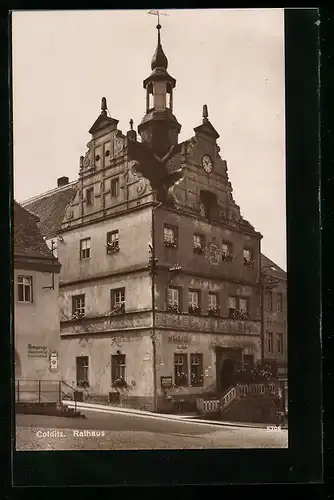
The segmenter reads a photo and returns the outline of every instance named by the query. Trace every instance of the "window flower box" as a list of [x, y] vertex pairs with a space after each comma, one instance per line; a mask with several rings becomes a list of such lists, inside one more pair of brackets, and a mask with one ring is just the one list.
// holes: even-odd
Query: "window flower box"
[[107, 243], [107, 252], [108, 254], [113, 253], [115, 253], [119, 251], [119, 244], [118, 242], [114, 242], [112, 243]]
[[177, 243], [176, 239], [175, 241], [164, 240], [164, 246], [168, 248], [175, 248], [177, 247]]
[[109, 314], [109, 316], [114, 316], [121, 315], [125, 314], [125, 306], [126, 305], [122, 304], [113, 309]]
[[235, 309], [230, 309], [229, 312], [229, 317], [233, 319], [240, 320], [248, 320], [250, 317], [250, 311], [243, 311]]
[[176, 380], [174, 386], [175, 384], [175, 387], [187, 386], [188, 384], [188, 378], [186, 373], [182, 372], [178, 374], [177, 375]]
[[85, 317], [85, 313], [83, 312], [77, 311], [75, 312], [74, 312], [71, 319], [74, 320], [78, 320], [84, 317]]
[[169, 311], [174, 313], [178, 313], [180, 312], [179, 305], [177, 304], [168, 304], [167, 309]]
[[254, 267], [255, 263], [256, 262], [252, 259], [244, 258], [243, 260], [244, 266], [249, 267]]
[[229, 252], [230, 253], [222, 253], [222, 261], [227, 262], [231, 262], [233, 259], [233, 254]]
[[77, 383], [77, 387], [83, 388], [84, 389], [89, 387], [89, 383], [88, 380], [78, 380]]
[[113, 386], [113, 387], [122, 389], [127, 387], [127, 384], [125, 380], [122, 377], [115, 379], [112, 384]]
[[188, 309], [189, 314], [200, 315], [202, 314], [202, 311], [200, 306], [196, 306], [190, 305], [189, 304]]
[[204, 253], [205, 252], [205, 248], [201, 245], [194, 245], [193, 248], [193, 252], [198, 255], [200, 255]]
[[220, 307], [218, 306], [214, 307], [212, 307], [208, 308], [207, 312], [209, 316], [220, 316]]

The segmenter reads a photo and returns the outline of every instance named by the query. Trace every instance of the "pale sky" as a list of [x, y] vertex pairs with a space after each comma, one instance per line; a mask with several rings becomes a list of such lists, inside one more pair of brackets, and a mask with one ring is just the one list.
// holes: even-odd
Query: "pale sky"
[[[261, 251], [286, 270], [285, 150], [284, 9], [224, 10], [202, 10], [167, 10], [160, 16], [162, 45], [169, 62], [168, 71], [177, 81], [174, 93], [174, 113], [181, 125], [180, 142], [194, 135], [193, 128], [201, 124], [203, 104], [207, 104], [211, 122], [221, 136], [218, 140], [222, 158], [226, 160], [235, 201], [241, 208], [242, 215], [263, 235]], [[157, 42], [156, 16], [148, 15], [148, 10], [118, 11], [34, 11], [13, 13], [13, 109], [14, 147], [14, 195], [18, 202], [56, 187], [57, 177], [68, 176], [72, 182], [78, 177], [80, 155], [84, 155], [90, 137], [88, 130], [100, 113], [101, 97], [106, 96], [111, 116], [119, 120], [119, 128], [125, 133], [132, 117], [136, 129], [145, 113], [145, 93], [142, 82], [151, 72], [150, 64]]]

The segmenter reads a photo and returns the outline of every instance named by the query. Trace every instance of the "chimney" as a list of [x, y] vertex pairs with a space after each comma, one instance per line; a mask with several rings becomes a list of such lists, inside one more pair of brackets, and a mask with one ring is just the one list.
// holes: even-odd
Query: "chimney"
[[57, 187], [65, 186], [65, 185], [69, 184], [69, 178], [65, 176], [58, 178], [57, 181]]

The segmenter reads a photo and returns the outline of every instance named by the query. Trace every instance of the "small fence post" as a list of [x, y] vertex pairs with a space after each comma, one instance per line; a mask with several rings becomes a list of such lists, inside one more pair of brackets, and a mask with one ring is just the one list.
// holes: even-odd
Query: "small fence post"
[[59, 388], [58, 386], [59, 394], [58, 392], [59, 399], [59, 403], [61, 403], [62, 387], [62, 383], [60, 380], [58, 383]]
[[20, 396], [19, 385], [19, 380], [17, 380], [17, 401], [19, 404], [20, 400]]
[[38, 380], [38, 402], [40, 405], [41, 401], [41, 380]]

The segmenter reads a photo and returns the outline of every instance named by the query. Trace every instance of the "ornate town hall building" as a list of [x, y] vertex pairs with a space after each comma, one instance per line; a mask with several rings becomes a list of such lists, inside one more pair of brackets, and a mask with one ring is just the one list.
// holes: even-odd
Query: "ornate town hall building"
[[158, 25], [158, 44], [151, 63], [151, 74], [143, 81], [146, 112], [138, 128], [138, 136], [130, 120], [130, 130], [124, 135], [118, 128], [118, 120], [109, 115], [106, 99], [102, 97], [101, 112], [90, 130], [91, 137], [86, 154], [80, 158], [79, 180], [69, 183], [67, 178], [59, 178], [57, 189], [27, 201], [23, 206], [40, 217], [41, 230], [48, 241], [57, 240], [57, 256], [62, 266], [60, 275], [61, 359], [64, 380], [69, 384], [81, 388], [88, 399], [119, 401], [124, 405], [155, 410], [166, 408], [170, 401], [193, 401], [201, 394], [224, 394], [232, 384], [235, 371], [261, 359], [260, 271], [261, 261], [260, 244], [262, 236], [242, 216], [234, 200], [226, 162], [221, 156], [217, 142], [219, 135], [210, 121], [206, 104], [191, 139], [178, 143], [180, 125], [173, 111], [173, 95], [177, 82], [168, 72], [168, 62], [160, 41], [160, 25]]

